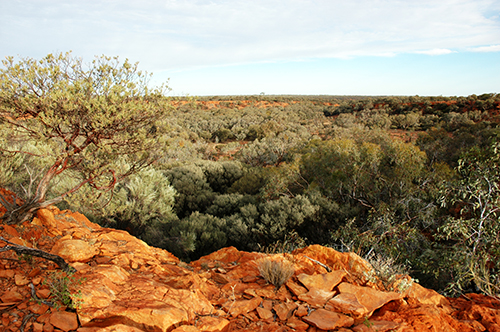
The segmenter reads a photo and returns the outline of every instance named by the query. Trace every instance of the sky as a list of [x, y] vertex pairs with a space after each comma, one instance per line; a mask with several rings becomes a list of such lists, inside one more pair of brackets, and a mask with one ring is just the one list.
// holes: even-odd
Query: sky
[[89, 62], [96, 56], [107, 55], [138, 62], [141, 70], [153, 73], [151, 84], [158, 85], [168, 81], [171, 96], [283, 94], [312, 95], [382, 95], [465, 96], [473, 94], [500, 93], [500, 0], [139, 0], [0, 0], [0, 57], [13, 56], [41, 58], [48, 54], [69, 51]]

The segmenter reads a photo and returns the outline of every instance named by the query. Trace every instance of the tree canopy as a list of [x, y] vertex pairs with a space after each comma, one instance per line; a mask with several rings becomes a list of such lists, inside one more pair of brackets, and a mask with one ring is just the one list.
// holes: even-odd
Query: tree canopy
[[[1, 184], [16, 194], [12, 204], [0, 197], [0, 201], [8, 211], [3, 218], [10, 223], [18, 223], [26, 220], [35, 210], [59, 202], [86, 184], [97, 190], [109, 191], [123, 178], [150, 164], [154, 158], [154, 148], [161, 136], [157, 131], [159, 122], [165, 117], [168, 107], [162, 102], [165, 85], [152, 89], [148, 86], [150, 75], [138, 70], [138, 63], [132, 64], [127, 60], [122, 62], [116, 57], [99, 56], [87, 65], [69, 52], [56, 55], [50, 54], [40, 60], [9, 57], [2, 61], [3, 66], [0, 70], [0, 152], [4, 160], [11, 160], [24, 167], [26, 176], [23, 183], [10, 181], [4, 177]], [[47, 193], [54, 178], [63, 174], [77, 179], [72, 187], [61, 192], [55, 193], [48, 200]], [[122, 163], [123, 159], [128, 159], [128, 163]]]

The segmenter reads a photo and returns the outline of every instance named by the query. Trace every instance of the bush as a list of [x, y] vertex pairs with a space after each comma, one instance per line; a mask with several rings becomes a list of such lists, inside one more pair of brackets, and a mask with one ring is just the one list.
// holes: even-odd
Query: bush
[[277, 290], [291, 278], [295, 272], [293, 264], [289, 261], [285, 260], [280, 260], [268, 258], [264, 258], [257, 261], [258, 267], [259, 272], [264, 279], [269, 283], [274, 285]]
[[[175, 217], [173, 210], [176, 192], [162, 172], [150, 166], [127, 178], [116, 186], [114, 190], [107, 195], [95, 195], [90, 187], [84, 187], [77, 193], [67, 198], [59, 207], [68, 208], [82, 212], [90, 219], [103, 225], [127, 230], [134, 235], [139, 236], [151, 224], [156, 221], [167, 222]], [[72, 186], [72, 178], [67, 178], [65, 182], [56, 183], [55, 188], [68, 186]]]

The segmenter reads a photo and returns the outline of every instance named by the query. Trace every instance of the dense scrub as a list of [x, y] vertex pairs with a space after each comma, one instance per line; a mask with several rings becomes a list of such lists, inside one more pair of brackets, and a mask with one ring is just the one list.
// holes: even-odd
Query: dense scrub
[[[417, 97], [244, 96], [165, 99], [172, 109], [156, 130], [164, 144], [155, 163], [118, 184], [114, 191], [101, 195], [93, 194], [91, 187], [85, 187], [61, 203], [65, 207], [76, 208], [104, 225], [126, 229], [149, 243], [166, 249], [185, 260], [194, 259], [231, 244], [241, 250], [276, 250], [277, 246], [291, 250], [301, 245], [317, 243], [374, 257], [385, 257], [396, 265], [405, 267], [426, 286], [453, 294], [467, 289], [496, 295], [500, 292], [499, 197], [498, 141], [500, 137], [500, 95], [488, 94], [468, 97]], [[1, 186], [25, 182], [22, 169], [26, 163], [37, 169], [44, 166], [25, 159], [8, 164], [1, 159]], [[56, 183], [53, 189], [72, 186], [69, 178]], [[29, 149], [43, 154], [43, 141]]]

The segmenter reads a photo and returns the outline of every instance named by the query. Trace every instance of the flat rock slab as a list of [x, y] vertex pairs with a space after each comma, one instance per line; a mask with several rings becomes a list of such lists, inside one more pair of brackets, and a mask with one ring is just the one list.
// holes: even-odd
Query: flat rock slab
[[351, 327], [354, 323], [354, 319], [348, 316], [330, 311], [323, 309], [317, 309], [308, 316], [303, 317], [302, 320], [322, 330], [332, 330], [343, 327]]

